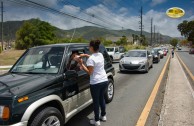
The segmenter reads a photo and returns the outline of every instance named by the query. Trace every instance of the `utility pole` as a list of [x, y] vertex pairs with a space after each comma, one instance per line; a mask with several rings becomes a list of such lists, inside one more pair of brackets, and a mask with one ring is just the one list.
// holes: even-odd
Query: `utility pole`
[[157, 32], [157, 45], [159, 42], [159, 32]]
[[3, 2], [1, 2], [1, 38], [2, 46], [2, 50], [4, 50], [3, 41]]
[[154, 38], [153, 36], [154, 44], [156, 40], [155, 31], [155, 24], [154, 26]]
[[141, 5], [140, 16], [140, 23], [139, 21], [140, 25], [140, 27], [141, 33], [140, 31], [141, 44], [142, 44], [143, 39], [142, 41], [143, 31], [143, 7]]
[[150, 46], [152, 46], [152, 36], [153, 28], [152, 30], [153, 24], [153, 18], [151, 18], [151, 39]]

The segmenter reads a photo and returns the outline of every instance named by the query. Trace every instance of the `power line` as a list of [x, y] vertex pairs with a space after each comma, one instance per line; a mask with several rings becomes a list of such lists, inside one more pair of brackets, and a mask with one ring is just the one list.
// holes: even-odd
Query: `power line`
[[[15, 1], [17, 0], [8, 0], [14, 2], [18, 4], [21, 4], [29, 6], [35, 8], [41, 9], [45, 11], [49, 11], [53, 13], [61, 15], [70, 17], [76, 19], [81, 20], [81, 21], [89, 23], [100, 27], [107, 28], [109, 27], [107, 27], [102, 25], [94, 22], [89, 21], [85, 19], [81, 18], [78, 17], [65, 12], [62, 12], [53, 8], [51, 8], [47, 6], [34, 2], [30, 0], [24, 0], [28, 2], [27, 3], [22, 1], [17, 1], [19, 0]], [[33, 6], [34, 5], [36, 6]]]
[[[120, 22], [118, 24], [114, 22], [117, 22], [113, 17], [112, 20], [115, 20], [111, 22], [122, 28], [124, 26], [118, 25]], [[91, 0], [86, 1], [92, 4], [89, 5], [95, 5], [92, 3], [95, 3]], [[106, 7], [105, 3], [99, 1], [100, 3]], [[112, 15], [114, 17], [116, 16], [111, 13], [108, 14]], [[94, 9], [90, 8], [95, 11], [97, 9]], [[117, 3], [122, 6], [119, 2]], [[105, 14], [105, 16], [106, 16], [106, 15]], [[109, 20], [109, 19], [108, 18], [108, 20]]]
[[[80, 11], [85, 14], [93, 18], [99, 19], [98, 20], [103, 22], [104, 23], [109, 24], [107, 25], [113, 24], [119, 26], [120, 27], [122, 27], [117, 24], [113, 22], [110, 22], [110, 21], [96, 15], [87, 13], [84, 9], [80, 8]], [[75, 6], [77, 5], [71, 1], [72, 2], [64, 0], [58, 0], [61, 2], [65, 4], [67, 4]]]

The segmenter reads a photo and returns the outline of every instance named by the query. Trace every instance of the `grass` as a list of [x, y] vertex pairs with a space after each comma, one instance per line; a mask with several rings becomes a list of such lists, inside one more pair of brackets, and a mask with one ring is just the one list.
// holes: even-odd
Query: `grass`
[[1, 53], [0, 54], [0, 66], [11, 65], [13, 65], [17, 60], [24, 52], [26, 50], [7, 50], [9, 51], [5, 51]]

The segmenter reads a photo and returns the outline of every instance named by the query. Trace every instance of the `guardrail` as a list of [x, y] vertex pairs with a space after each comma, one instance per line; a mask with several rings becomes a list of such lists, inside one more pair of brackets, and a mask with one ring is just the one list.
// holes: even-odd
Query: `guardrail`
[[7, 66], [0, 66], [0, 69], [9, 69], [13, 66], [11, 65]]

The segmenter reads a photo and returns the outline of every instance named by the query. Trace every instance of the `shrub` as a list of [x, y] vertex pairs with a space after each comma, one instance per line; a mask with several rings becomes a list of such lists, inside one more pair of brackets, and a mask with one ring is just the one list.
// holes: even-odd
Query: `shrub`
[[126, 51], [136, 49], [146, 49], [146, 46], [134, 45], [128, 45], [124, 46], [124, 47]]

